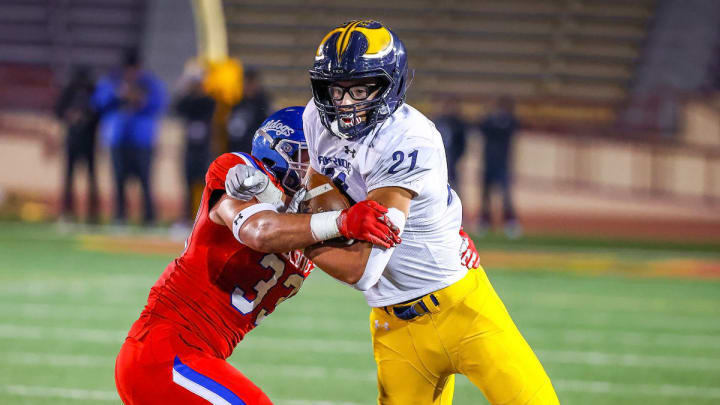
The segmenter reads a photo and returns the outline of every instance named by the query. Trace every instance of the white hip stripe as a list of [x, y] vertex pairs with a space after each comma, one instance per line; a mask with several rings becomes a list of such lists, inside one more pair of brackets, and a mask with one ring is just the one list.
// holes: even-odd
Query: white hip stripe
[[234, 405], [229, 402], [214, 392], [204, 387], [180, 374], [177, 370], [173, 369], [173, 381], [177, 384], [215, 405]]

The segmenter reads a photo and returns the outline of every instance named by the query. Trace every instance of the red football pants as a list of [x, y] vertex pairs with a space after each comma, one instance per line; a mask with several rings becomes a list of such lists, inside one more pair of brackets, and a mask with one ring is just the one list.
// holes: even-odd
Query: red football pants
[[121, 399], [126, 405], [169, 404], [208, 405], [206, 404], [239, 405], [273, 404], [261, 389], [226, 361], [208, 354], [187, 344], [176, 328], [169, 324], [157, 323], [138, 338], [128, 337], [117, 356], [115, 374], [116, 386]]

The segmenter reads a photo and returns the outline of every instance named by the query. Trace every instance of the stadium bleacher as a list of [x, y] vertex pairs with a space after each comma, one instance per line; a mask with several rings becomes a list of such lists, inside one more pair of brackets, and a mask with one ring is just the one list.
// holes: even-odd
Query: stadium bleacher
[[87, 65], [101, 73], [117, 62], [123, 50], [140, 44], [146, 3], [141, 0], [77, 0], [62, 2], [46, 0], [5, 0], [0, 5], [0, 90], [0, 107], [16, 109], [48, 109], [52, 104], [57, 87], [72, 65]]
[[510, 94], [522, 100], [551, 97], [573, 100], [580, 99], [603, 104], [610, 111], [626, 96], [656, 2], [651, 0], [629, 2], [586, 0], [541, 2], [522, 0], [477, 2], [460, 0], [443, 2], [402, 0], [389, 4], [381, 0], [371, 0], [349, 5], [311, 0], [301, 5], [289, 0], [268, 2], [231, 0], [225, 3], [231, 54], [240, 57], [246, 64], [265, 71], [266, 84], [274, 92], [288, 98], [302, 100], [308, 93], [306, 70], [311, 62], [310, 58], [320, 39], [329, 28], [351, 18], [374, 18], [382, 21], [400, 33], [408, 49], [416, 75], [410, 95], [412, 102], [419, 104], [437, 94], [450, 92], [461, 95], [471, 104], [501, 94]]

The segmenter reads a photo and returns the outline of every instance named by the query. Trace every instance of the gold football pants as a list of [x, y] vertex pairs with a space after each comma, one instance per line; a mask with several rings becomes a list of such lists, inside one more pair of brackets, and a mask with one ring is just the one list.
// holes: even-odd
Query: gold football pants
[[[370, 315], [370, 327], [378, 373], [378, 403], [384, 405], [452, 404], [455, 373], [463, 374], [482, 391], [491, 404], [516, 405], [546, 405], [560, 404], [548, 377], [539, 361], [516, 327], [490, 283], [483, 269], [472, 269], [462, 280], [422, 298], [424, 314], [408, 321], [402, 320], [394, 315], [393, 306], [373, 308]], [[414, 302], [410, 302], [394, 306], [406, 307]]]

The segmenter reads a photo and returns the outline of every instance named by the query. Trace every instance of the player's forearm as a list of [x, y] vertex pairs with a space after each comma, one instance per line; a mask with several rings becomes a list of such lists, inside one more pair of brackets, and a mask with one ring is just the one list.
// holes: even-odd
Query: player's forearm
[[[318, 267], [333, 277], [363, 291], [368, 289], [377, 283], [389, 261], [394, 249], [375, 247], [368, 243], [356, 243], [351, 246], [342, 246], [327, 243], [320, 245], [315, 245], [305, 249], [305, 255]], [[388, 187], [372, 190], [367, 197], [393, 208], [387, 213], [394, 224], [402, 231], [412, 195], [410, 191], [395, 187]]]
[[310, 225], [311, 215], [286, 214], [271, 212], [263, 212], [255, 215], [242, 227], [240, 237], [247, 246], [258, 251], [270, 253], [281, 253], [297, 249], [301, 249], [318, 242], [313, 235]]
[[362, 277], [365, 271], [372, 247], [369, 242], [357, 242], [351, 245], [343, 245], [333, 242], [327, 242], [322, 244], [315, 244], [306, 248], [304, 253], [315, 265], [334, 278], [346, 283], [353, 285], [357, 283]]

